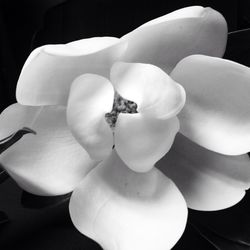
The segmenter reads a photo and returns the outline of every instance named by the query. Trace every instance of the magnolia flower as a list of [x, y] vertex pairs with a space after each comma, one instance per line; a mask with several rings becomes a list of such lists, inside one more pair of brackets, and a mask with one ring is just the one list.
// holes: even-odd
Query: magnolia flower
[[[85, 39], [64, 45], [46, 45], [33, 51], [25, 63], [18, 82], [16, 94], [18, 103], [10, 106], [0, 115], [0, 137], [4, 138], [23, 127], [29, 127], [36, 131], [38, 135], [28, 135], [1, 155], [1, 161], [8, 172], [22, 188], [32, 193], [42, 195], [57, 195], [73, 191], [69, 207], [72, 220], [78, 230], [96, 241], [105, 249], [111, 250], [116, 249], [124, 250], [137, 249], [150, 250], [154, 249], [161, 250], [171, 249], [181, 236], [184, 230], [187, 218], [187, 206], [198, 210], [213, 210], [224, 209], [237, 203], [243, 196], [250, 183], [250, 168], [247, 153], [250, 147], [250, 133], [249, 129], [250, 117], [249, 85], [250, 71], [248, 67], [221, 58], [226, 47], [227, 27], [225, 20], [219, 13], [209, 8], [195, 6], [178, 10], [143, 25], [121, 38], [102, 37]], [[186, 103], [182, 110], [185, 99], [185, 95], [182, 87], [186, 90]], [[118, 113], [119, 108], [126, 113]]]

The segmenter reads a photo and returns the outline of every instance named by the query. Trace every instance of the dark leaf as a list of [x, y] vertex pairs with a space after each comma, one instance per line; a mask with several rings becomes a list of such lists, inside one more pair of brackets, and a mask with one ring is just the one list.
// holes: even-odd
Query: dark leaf
[[34, 195], [23, 190], [21, 198], [21, 203], [23, 207], [27, 208], [36, 209], [40, 209], [48, 207], [56, 206], [65, 202], [68, 201], [71, 195], [71, 193], [65, 195], [55, 196], [42, 196]]
[[0, 140], [0, 155], [3, 152], [18, 141], [26, 134], [31, 134], [29, 133], [36, 134], [36, 132], [29, 128], [24, 127], [11, 135], [5, 138]]
[[36, 0], [38, 1], [28, 0], [21, 1], [15, 0], [0, 0], [0, 29], [1, 31], [0, 40], [0, 96], [1, 100], [0, 105], [0, 111], [16, 101], [15, 94], [16, 84], [23, 65], [31, 51], [31, 44], [33, 35], [41, 26], [43, 16], [47, 9], [48, 9], [64, 0]]
[[228, 41], [226, 51], [224, 58], [229, 59], [247, 66], [250, 66], [250, 29], [244, 29], [246, 30], [241, 30], [229, 33], [228, 37]]
[[3, 250], [79, 250], [103, 250], [97, 244], [77, 231], [70, 218], [68, 206], [68, 202], [65, 202], [57, 206], [45, 208], [46, 209], [31, 209], [23, 208], [20, 203], [20, 198], [22, 191], [11, 178], [4, 183], [4, 190], [0, 188], [0, 206], [2, 210], [8, 212], [8, 216], [12, 220], [1, 228], [0, 229], [0, 249]]
[[219, 236], [215, 233], [211, 231], [207, 228], [206, 227], [199, 224], [193, 225], [192, 223], [193, 228], [197, 231], [197, 233], [204, 237], [209, 242], [214, 245], [215, 249], [220, 250], [249, 250], [250, 248], [249, 246], [243, 244], [239, 244], [233, 241], [223, 238]]
[[173, 250], [186, 250], [190, 249], [195, 250], [242, 250], [250, 250], [250, 191], [246, 191], [245, 197], [236, 205], [227, 209], [216, 211], [211, 212], [199, 211], [189, 209], [189, 214], [187, 226], [183, 235]]
[[177, 243], [172, 249], [173, 250], [217, 250], [215, 246], [205, 237], [202, 235], [188, 222], [184, 233], [181, 238]]
[[7, 172], [1, 167], [1, 163], [0, 166], [0, 184], [9, 178], [9, 176]]
[[8, 222], [9, 221], [8, 217], [4, 212], [0, 211], [0, 226]]
[[241, 202], [234, 206], [230, 208], [218, 211], [210, 212], [202, 212], [198, 211], [190, 210], [189, 214], [189, 218], [193, 225], [200, 225], [205, 227], [218, 236], [223, 237], [221, 238], [227, 239], [240, 245], [244, 245], [250, 247], [250, 214], [249, 209], [250, 205], [249, 198], [249, 192]]
[[249, 215], [250, 215], [250, 190], [249, 188], [246, 192], [246, 194], [244, 198], [242, 200], [237, 206], [238, 210], [239, 210]]
[[242, 29], [249, 28], [250, 26], [250, 11], [249, 13], [250, 5], [250, 1], [248, 0], [238, 0], [238, 27]]

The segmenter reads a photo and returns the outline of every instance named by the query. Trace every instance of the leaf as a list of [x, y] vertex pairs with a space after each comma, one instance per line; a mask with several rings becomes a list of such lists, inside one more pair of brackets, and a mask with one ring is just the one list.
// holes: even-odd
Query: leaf
[[229, 33], [226, 51], [224, 58], [229, 59], [247, 66], [250, 66], [250, 29], [244, 29], [246, 30], [241, 30]]
[[173, 249], [174, 250], [188, 250], [186, 249], [198, 250], [250, 250], [250, 189], [246, 194], [242, 201], [236, 205], [227, 209], [212, 212], [200, 211], [189, 209], [188, 222], [184, 233], [182, 237]]
[[23, 190], [21, 198], [21, 203], [24, 208], [39, 209], [56, 206], [68, 201], [71, 195], [71, 193], [65, 194], [67, 195], [53, 196], [40, 196], [29, 193]]
[[8, 222], [9, 220], [8, 216], [2, 211], [0, 211], [0, 226]]
[[62, 41], [59, 41], [58, 38], [63, 31], [63, 27], [61, 27], [61, 25], [64, 20], [61, 20], [64, 18], [62, 14], [61, 15], [62, 9], [67, 8], [66, 3], [67, 5], [68, 0], [57, 0], [52, 2], [48, 2], [48, 3], [45, 10], [44, 8], [43, 14], [41, 17], [40, 26], [34, 33], [32, 38], [31, 45], [31, 50], [35, 49], [36, 48], [45, 44], [56, 43], [62, 43]]
[[2, 183], [9, 178], [9, 176], [7, 172], [3, 169], [3, 166], [2, 168], [0, 163], [0, 185]]
[[189, 250], [187, 249], [196, 250], [217, 250], [215, 246], [205, 237], [198, 232], [189, 222], [189, 219], [184, 233], [181, 238], [177, 243], [172, 249], [173, 250]]
[[239, 245], [244, 245], [250, 247], [250, 214], [249, 210], [250, 204], [250, 194], [248, 191], [246, 195], [241, 202], [234, 206], [230, 208], [218, 211], [210, 212], [202, 212], [198, 211], [190, 210], [189, 217], [190, 221], [195, 225], [205, 226], [205, 227], [218, 236], [236, 243]]
[[221, 237], [216, 234], [217, 233], [212, 232], [207, 228], [201, 225], [199, 225], [195, 224], [197, 225], [192, 225], [195, 230], [202, 236], [207, 239], [207, 241], [214, 245], [215, 249], [220, 250], [248, 250], [250, 249], [249, 246], [247, 246], [243, 244], [239, 244], [237, 243]]

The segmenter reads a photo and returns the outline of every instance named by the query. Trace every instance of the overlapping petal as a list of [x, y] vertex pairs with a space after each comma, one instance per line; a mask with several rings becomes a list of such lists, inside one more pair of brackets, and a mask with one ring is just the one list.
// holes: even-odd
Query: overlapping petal
[[121, 159], [125, 162], [128, 167], [137, 172], [144, 172], [148, 171], [153, 168], [155, 163], [167, 153], [170, 149], [173, 143], [175, 136], [179, 129], [179, 120], [175, 117], [165, 120], [156, 119], [145, 117], [143, 114], [137, 113], [135, 114], [120, 114], [117, 121], [115, 132], [115, 148], [117, 152]]
[[142, 250], [164, 250], [171, 249], [180, 237], [184, 230], [187, 217], [187, 211], [185, 202], [181, 194], [172, 181], [155, 168], [146, 173], [136, 173], [132, 171], [120, 160], [115, 151], [113, 151], [112, 155], [89, 173], [88, 175], [73, 193], [69, 204], [71, 218], [74, 224], [79, 231], [98, 242], [104, 249], [115, 250], [129, 250], [133, 249]]
[[118, 153], [122, 160], [132, 169], [138, 172], [142, 172], [149, 171], [160, 158], [167, 153], [171, 146], [175, 136], [179, 129], [179, 124], [178, 120], [175, 116], [182, 108], [185, 102], [185, 91], [180, 85], [172, 80], [166, 73], [156, 66], [148, 64], [116, 62], [111, 68], [110, 79], [116, 90], [123, 98], [130, 100], [136, 103], [138, 113], [134, 114], [120, 114], [117, 121], [115, 131], [115, 146]]
[[250, 150], [250, 100], [249, 96], [250, 90], [250, 68], [228, 60], [212, 57], [200, 55], [194, 55], [181, 60], [171, 74], [171, 77], [178, 82], [183, 85], [186, 91], [187, 97], [186, 103], [179, 115], [180, 121], [180, 132], [198, 144], [209, 149], [223, 154], [234, 155], [238, 155], [246, 153]]
[[6, 137], [24, 126], [28, 126], [37, 132], [36, 136], [32, 134], [27, 135], [0, 155], [0, 161], [8, 172], [19, 185], [28, 192], [39, 195], [58, 195], [67, 193], [72, 191], [75, 187], [97, 163], [91, 160], [86, 152], [75, 140], [67, 126], [66, 119], [66, 112], [63, 106], [39, 107], [23, 106], [19, 104], [13, 104], [3, 111], [0, 117], [0, 137]]
[[126, 49], [126, 43], [121, 41], [117, 38], [111, 37], [97, 37], [93, 38], [85, 39], [62, 45], [45, 45], [33, 51], [27, 60], [20, 75], [17, 86], [16, 95], [18, 102], [25, 105], [52, 105], [56, 104], [61, 105], [66, 105], [71, 84], [74, 79], [84, 73], [96, 73], [104, 76], [108, 76], [112, 64], [119, 59]]
[[240, 201], [245, 194], [245, 190], [250, 187], [250, 160], [248, 155], [230, 156], [220, 154], [213, 152], [201, 147], [182, 135], [178, 134], [172, 147], [169, 153], [157, 163], [157, 167], [173, 180], [183, 194], [188, 205], [188, 207], [199, 210], [217, 210], [226, 208], [234, 205]]
[[172, 70], [176, 63], [185, 57], [194, 54], [202, 54], [221, 57], [223, 54], [226, 46], [227, 34], [227, 25], [225, 20], [221, 14], [210, 8], [204, 8], [200, 6], [192, 6], [175, 11], [169, 14], [153, 20], [139, 27], [121, 38], [128, 43], [128, 48], [122, 60], [129, 62], [140, 62], [153, 64], [163, 69], [168, 73]]
[[76, 79], [73, 83], [70, 92], [67, 109], [67, 117], [68, 123], [74, 135], [79, 142], [87, 151], [92, 159], [102, 160], [106, 158], [111, 152], [113, 144], [113, 136], [112, 131], [105, 119], [105, 114], [112, 110], [114, 95], [114, 90], [112, 85], [109, 80], [101, 76], [92, 74], [84, 74]]
[[118, 93], [123, 97], [136, 103], [138, 106], [137, 111], [147, 116], [160, 119], [166, 119], [174, 116], [183, 108], [185, 101], [185, 92], [183, 88], [169, 77], [166, 73], [156, 66], [148, 64], [117, 62], [112, 66], [110, 76], [111, 81]]

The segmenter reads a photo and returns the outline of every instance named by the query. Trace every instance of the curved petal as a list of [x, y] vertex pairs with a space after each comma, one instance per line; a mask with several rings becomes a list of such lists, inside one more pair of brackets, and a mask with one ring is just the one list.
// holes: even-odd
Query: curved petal
[[117, 91], [122, 97], [135, 102], [138, 106], [137, 111], [147, 116], [163, 119], [166, 119], [174, 116], [181, 110], [185, 102], [185, 92], [183, 88], [169, 77], [166, 73], [156, 66], [148, 64], [118, 62], [112, 66], [110, 75], [111, 81]]
[[144, 172], [148, 171], [153, 168], [154, 164], [167, 153], [170, 149], [173, 143], [175, 136], [179, 129], [179, 120], [175, 117], [165, 120], [153, 119], [144, 117], [143, 115], [138, 113], [139, 114], [120, 114], [117, 121], [115, 131], [115, 148], [118, 154], [128, 167], [137, 172]]
[[186, 89], [187, 99], [185, 106], [179, 115], [180, 121], [180, 132], [198, 144], [209, 149], [223, 154], [236, 155], [247, 153], [250, 149], [250, 100], [249, 96], [250, 90], [250, 69], [242, 65], [223, 59], [199, 55], [195, 55], [183, 59], [176, 67], [170, 75]]
[[201, 147], [182, 135], [178, 134], [172, 147], [169, 153], [157, 163], [157, 167], [164, 172], [167, 176], [173, 180], [183, 194], [188, 205], [188, 207], [199, 210], [217, 210], [226, 208], [234, 205], [242, 199], [245, 194], [245, 189], [250, 188], [250, 160], [248, 155], [234, 156], [227, 156], [213, 152]]
[[113, 154], [96, 168], [92, 170], [79, 186], [74, 191], [71, 198], [69, 207], [71, 218], [75, 226], [80, 232], [97, 241], [105, 250], [129, 250], [133, 249], [142, 250], [164, 250], [171, 249], [183, 233], [185, 227], [187, 216], [187, 210], [185, 202], [181, 194], [172, 181], [155, 168], [148, 172], [139, 174], [129, 170], [119, 158], [114, 151]]
[[112, 84], [104, 77], [92, 74], [84, 74], [76, 79], [73, 83], [70, 92], [67, 110], [67, 120], [72, 132], [81, 145], [87, 150], [91, 158], [101, 160], [107, 157], [111, 152], [113, 144], [113, 136], [112, 131], [105, 119], [105, 114], [112, 110], [114, 95], [114, 90]]
[[123, 58], [123, 61], [147, 63], [153, 64], [163, 69], [169, 74], [178, 61], [187, 56], [193, 54], [202, 54], [221, 57], [225, 50], [227, 38], [227, 25], [225, 20], [221, 14], [210, 8], [204, 8], [200, 6], [193, 6], [178, 10], [166, 15], [146, 23], [123, 37], [122, 40], [128, 42], [128, 48]]
[[36, 107], [23, 106], [19, 104], [13, 104], [3, 111], [0, 117], [0, 134], [1, 138], [8, 135], [24, 126], [28, 126], [36, 131], [37, 135], [27, 135], [0, 155], [0, 160], [11, 177], [25, 190], [31, 193], [39, 195], [58, 195], [67, 193], [72, 191], [75, 187], [97, 163], [91, 160], [86, 152], [74, 139], [67, 126], [66, 119], [66, 112], [64, 107], [44, 107], [40, 108]]
[[62, 105], [66, 104], [71, 84], [75, 78], [84, 73], [96, 73], [105, 76], [109, 75], [110, 68], [113, 63], [118, 60], [126, 48], [126, 44], [117, 38], [111, 37], [97, 37], [93, 38], [85, 39], [62, 45], [48, 45], [40, 47], [33, 51], [27, 60], [23, 68], [17, 84], [16, 96], [19, 103], [26, 105], [32, 105], [36, 106], [45, 105], [52, 105], [57, 104]]

